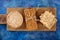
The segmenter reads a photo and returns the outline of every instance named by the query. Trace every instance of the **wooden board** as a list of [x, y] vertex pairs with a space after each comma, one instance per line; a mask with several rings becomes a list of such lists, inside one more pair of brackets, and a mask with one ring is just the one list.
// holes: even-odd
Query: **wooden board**
[[[2, 14], [2, 15], [0, 15], [0, 24], [8, 24], [6, 23], [7, 20], [6, 20], [6, 17], [9, 12], [13, 11], [13, 10], [16, 10], [19, 11], [23, 15], [23, 19], [24, 20], [23, 23], [21, 27], [17, 28], [16, 29], [12, 28], [9, 25], [7, 25], [7, 29], [8, 31], [56, 31], [56, 24], [50, 30], [43, 25], [41, 22], [38, 21], [35, 21], [35, 19], [39, 19], [40, 20], [39, 16], [44, 13], [46, 11], [51, 11], [53, 13], [53, 15], [55, 15], [56, 16], [56, 8], [44, 8], [44, 7], [41, 7], [41, 8], [7, 8], [7, 14]], [[33, 14], [35, 16], [35, 18], [33, 18], [33, 21], [32, 20], [30, 22], [28, 22], [26, 20], [27, 19], [27, 16], [26, 15], [27, 15], [27, 13], [29, 13], [30, 12], [30, 15], [32, 15]], [[30, 10], [29, 12], [27, 11], [27, 13], [24, 12], [24, 10], [25, 10], [27, 9]], [[31, 22], [34, 22], [32, 23], [33, 24], [33, 26], [32, 25], [30, 26], [28, 24], [30, 24]], [[30, 30], [30, 28], [29, 27], [34, 27], [32, 28], [33, 30]], [[34, 11], [29, 9], [34, 9]], [[28, 30], [27, 30], [28, 27]], [[31, 13], [33, 13], [31, 14]], [[32, 11], [33, 11], [33, 12]], [[3, 16], [2, 16], [3, 15]], [[34, 29], [33, 28], [34, 28]]]
[[6, 14], [0, 14], [0, 24], [6, 24]]

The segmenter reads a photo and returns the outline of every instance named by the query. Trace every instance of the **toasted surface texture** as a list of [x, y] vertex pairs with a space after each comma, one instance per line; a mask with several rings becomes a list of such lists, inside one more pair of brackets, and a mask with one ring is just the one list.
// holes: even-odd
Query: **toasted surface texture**
[[43, 25], [49, 29], [51, 29], [56, 22], [56, 18], [55, 17], [52, 13], [53, 12], [46, 11], [42, 14], [41, 14], [40, 18], [41, 20], [40, 21]]
[[27, 30], [37, 30], [38, 26], [37, 28], [37, 24], [35, 20], [36, 19], [35, 10], [36, 9], [31, 8], [33, 9], [28, 9], [28, 8], [24, 10], [25, 15], [26, 25]]
[[8, 13], [7, 18], [7, 24], [13, 28], [17, 28], [21, 26], [23, 22], [23, 18], [21, 14], [17, 11], [10, 11], [12, 12]]

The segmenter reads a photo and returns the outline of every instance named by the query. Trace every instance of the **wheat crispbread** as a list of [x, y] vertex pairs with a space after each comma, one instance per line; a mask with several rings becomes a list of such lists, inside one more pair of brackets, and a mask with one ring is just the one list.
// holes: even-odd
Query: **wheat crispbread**
[[51, 29], [56, 22], [56, 18], [55, 17], [52, 13], [53, 12], [45, 11], [43, 15], [42, 13], [40, 17], [41, 20], [40, 21], [43, 25], [49, 29]]

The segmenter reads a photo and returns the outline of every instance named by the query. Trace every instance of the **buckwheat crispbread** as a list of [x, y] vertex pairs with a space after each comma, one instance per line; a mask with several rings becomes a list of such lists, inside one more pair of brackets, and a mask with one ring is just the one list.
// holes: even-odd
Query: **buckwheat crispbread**
[[41, 20], [40, 21], [43, 25], [49, 29], [51, 29], [56, 22], [56, 18], [55, 17], [52, 13], [53, 12], [45, 11], [43, 15], [42, 13], [40, 17]]
[[36, 20], [35, 22], [36, 16], [35, 14], [36, 12], [34, 8], [26, 8], [24, 11], [25, 15], [26, 25], [27, 30], [36, 30], [38, 28], [37, 25]]
[[13, 28], [17, 28], [21, 26], [23, 22], [23, 18], [21, 14], [17, 11], [11, 11], [7, 16], [7, 24], [11, 26]]

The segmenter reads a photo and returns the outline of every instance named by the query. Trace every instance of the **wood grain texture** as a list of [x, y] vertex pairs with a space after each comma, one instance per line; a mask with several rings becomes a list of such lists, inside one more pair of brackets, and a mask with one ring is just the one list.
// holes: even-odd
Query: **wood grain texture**
[[[6, 20], [6, 17], [9, 12], [16, 10], [19, 11], [23, 15], [23, 19], [24, 20], [22, 26], [18, 28], [16, 28], [16, 29], [12, 28], [9, 25], [7, 25], [7, 29], [8, 31], [56, 31], [56, 24], [50, 30], [47, 28], [41, 22], [38, 21], [35, 22], [35, 19], [41, 19], [39, 18], [40, 15], [43, 14], [45, 11], [49, 11], [53, 13], [53, 15], [55, 15], [56, 16], [56, 8], [51, 8], [49, 7], [47, 8], [46, 7], [44, 8], [44, 7], [41, 7], [41, 8], [7, 8], [7, 14], [2, 14], [2, 15], [0, 15], [0, 24], [8, 24], [6, 23], [7, 20]], [[34, 12], [32, 12], [33, 10], [30, 11], [32, 14], [31, 15], [33, 14], [37, 18], [33, 18], [33, 21], [35, 23], [36, 26], [36, 29], [35, 30], [27, 30], [27, 28], [28, 27], [25, 20], [26, 20], [26, 17], [28, 17], [26, 16], [24, 11], [25, 9], [35, 9], [35, 14], [33, 14]], [[34, 28], [34, 25], [33, 25]], [[2, 15], [4, 15], [2, 16]], [[29, 11], [29, 10], [28, 10]], [[29, 12], [28, 12], [29, 13]], [[30, 21], [31, 22], [31, 21]], [[28, 22], [27, 22], [28, 23]], [[30, 24], [30, 23], [29, 23]]]
[[0, 14], [0, 24], [6, 24], [6, 14]]

